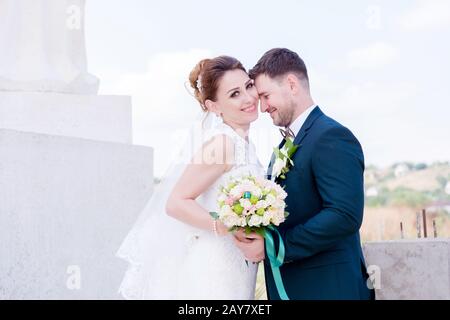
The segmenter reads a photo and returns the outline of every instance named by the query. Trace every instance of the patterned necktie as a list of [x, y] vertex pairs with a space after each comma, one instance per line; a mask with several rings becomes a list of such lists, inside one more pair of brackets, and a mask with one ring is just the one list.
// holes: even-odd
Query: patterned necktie
[[295, 135], [292, 130], [288, 127], [285, 129], [279, 128], [280, 132], [284, 139], [287, 139], [285, 138], [289, 137], [293, 139], [295, 139]]

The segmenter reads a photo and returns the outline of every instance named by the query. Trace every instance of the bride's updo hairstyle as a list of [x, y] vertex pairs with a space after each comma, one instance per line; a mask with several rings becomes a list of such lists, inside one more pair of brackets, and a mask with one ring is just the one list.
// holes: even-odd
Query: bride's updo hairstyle
[[194, 91], [195, 98], [198, 100], [204, 112], [208, 111], [205, 105], [206, 100], [216, 101], [216, 96], [220, 80], [227, 71], [239, 69], [245, 72], [246, 71], [241, 62], [234, 58], [229, 56], [220, 56], [210, 59], [204, 59], [199, 62], [190, 73], [189, 79], [190, 84]]

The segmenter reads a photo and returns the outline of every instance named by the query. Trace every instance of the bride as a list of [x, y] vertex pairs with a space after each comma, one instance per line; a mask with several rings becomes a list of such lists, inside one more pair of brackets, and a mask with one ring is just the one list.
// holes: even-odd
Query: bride
[[246, 262], [242, 252], [233, 244], [233, 236], [222, 223], [213, 219], [209, 212], [218, 211], [217, 198], [220, 186], [226, 184], [229, 177], [247, 174], [263, 177], [264, 171], [257, 158], [254, 146], [248, 139], [250, 124], [258, 118], [258, 95], [253, 83], [240, 62], [230, 56], [221, 56], [200, 61], [190, 73], [189, 80], [204, 114], [199, 128], [193, 126], [182, 151], [162, 181], [157, 187], [142, 213], [117, 252], [117, 256], [130, 263], [118, 291], [127, 299], [254, 299], [257, 265]]

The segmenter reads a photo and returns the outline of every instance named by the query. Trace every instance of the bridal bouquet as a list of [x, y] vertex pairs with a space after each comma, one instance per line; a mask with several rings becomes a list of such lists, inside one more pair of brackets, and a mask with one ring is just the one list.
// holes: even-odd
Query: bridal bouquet
[[211, 214], [214, 218], [219, 220], [232, 231], [236, 230], [239, 228], [244, 228], [247, 234], [255, 232], [263, 236], [265, 235], [265, 228], [272, 226], [278, 226], [284, 221], [288, 214], [285, 210], [286, 205], [284, 201], [287, 195], [281, 186], [274, 182], [263, 178], [255, 177], [249, 175], [236, 178], [231, 178], [228, 184], [221, 187], [218, 198], [219, 213], [213, 212]]
[[[253, 231], [262, 236], [265, 240], [266, 254], [269, 260], [277, 290], [281, 299], [285, 300], [289, 299], [285, 290], [279, 268], [284, 263], [285, 249], [283, 241], [279, 232], [275, 226], [279, 226], [286, 218], [289, 214], [285, 211], [286, 205], [285, 200], [287, 194], [282, 187], [273, 181], [248, 175], [237, 178], [231, 178], [229, 184], [221, 187], [218, 199], [219, 213], [211, 212], [213, 218], [218, 219], [232, 231], [243, 227], [248, 235]], [[278, 237], [279, 243], [278, 253], [276, 252], [272, 232]]]

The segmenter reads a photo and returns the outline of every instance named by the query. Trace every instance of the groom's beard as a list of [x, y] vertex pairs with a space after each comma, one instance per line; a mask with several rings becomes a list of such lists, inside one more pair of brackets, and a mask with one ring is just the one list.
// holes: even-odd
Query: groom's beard
[[295, 112], [295, 103], [291, 100], [288, 104], [289, 106], [282, 112], [279, 108], [278, 110], [279, 122], [274, 124], [278, 126], [286, 127], [290, 126], [295, 119], [293, 119]]

